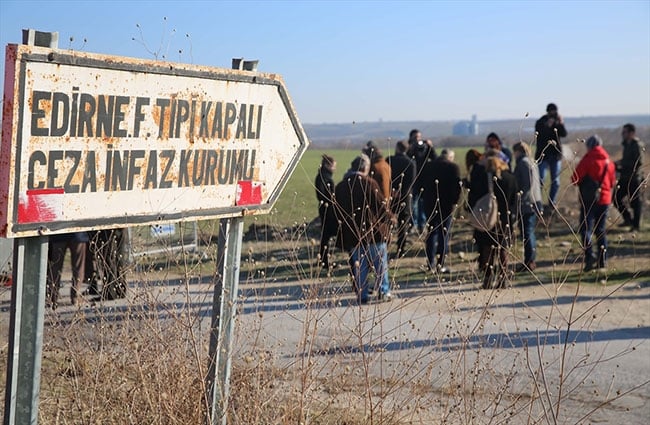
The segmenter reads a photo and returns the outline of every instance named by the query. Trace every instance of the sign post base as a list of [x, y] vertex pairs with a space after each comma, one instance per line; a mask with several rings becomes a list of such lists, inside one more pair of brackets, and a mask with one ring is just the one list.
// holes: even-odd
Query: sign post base
[[36, 424], [38, 419], [38, 408], [43, 340], [44, 316], [46, 289], [48, 237], [17, 238], [14, 243], [13, 278], [8, 358], [5, 397], [5, 411], [3, 424], [7, 425]]

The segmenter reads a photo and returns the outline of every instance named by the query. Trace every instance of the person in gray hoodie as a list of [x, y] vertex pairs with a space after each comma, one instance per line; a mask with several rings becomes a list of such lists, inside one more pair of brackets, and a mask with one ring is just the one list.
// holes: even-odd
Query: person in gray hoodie
[[536, 269], [536, 246], [535, 227], [537, 223], [538, 215], [542, 214], [542, 200], [541, 187], [538, 168], [534, 162], [530, 155], [530, 148], [528, 144], [524, 142], [519, 142], [513, 146], [513, 151], [516, 162], [516, 166], [514, 174], [517, 181], [520, 192], [519, 219], [519, 226], [523, 238], [524, 248], [524, 262], [518, 267], [517, 271], [524, 271], [528, 270], [532, 271]]

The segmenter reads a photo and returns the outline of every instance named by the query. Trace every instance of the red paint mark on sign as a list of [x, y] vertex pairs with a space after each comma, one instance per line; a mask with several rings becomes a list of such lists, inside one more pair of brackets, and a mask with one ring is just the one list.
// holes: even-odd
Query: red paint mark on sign
[[259, 205], [262, 201], [262, 184], [258, 182], [246, 181], [238, 181], [237, 186], [236, 205]]
[[32, 195], [43, 195], [60, 194], [64, 194], [64, 189], [62, 188], [55, 188], [51, 189], [37, 189], [27, 190], [26, 194], [27, 194], [28, 197]]
[[25, 197], [21, 196], [18, 206], [18, 223], [47, 222], [55, 221], [62, 213], [62, 201], [60, 197], [54, 197], [50, 195], [59, 195], [64, 193], [64, 189], [42, 189], [28, 190]]

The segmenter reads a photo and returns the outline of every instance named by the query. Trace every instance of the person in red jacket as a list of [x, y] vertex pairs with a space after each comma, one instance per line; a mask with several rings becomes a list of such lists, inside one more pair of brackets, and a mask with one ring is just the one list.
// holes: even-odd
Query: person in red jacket
[[[591, 271], [596, 264], [599, 269], [605, 268], [607, 250], [606, 223], [608, 208], [612, 201], [612, 194], [615, 183], [615, 165], [602, 145], [602, 139], [597, 135], [593, 135], [586, 140], [587, 152], [580, 161], [573, 174], [571, 182], [575, 185], [588, 185], [590, 178], [600, 189], [593, 192], [597, 196], [592, 205], [583, 198], [581, 204], [580, 232], [585, 252], [584, 263], [584, 271]], [[592, 246], [592, 233], [595, 233], [599, 253], [594, 257]]]

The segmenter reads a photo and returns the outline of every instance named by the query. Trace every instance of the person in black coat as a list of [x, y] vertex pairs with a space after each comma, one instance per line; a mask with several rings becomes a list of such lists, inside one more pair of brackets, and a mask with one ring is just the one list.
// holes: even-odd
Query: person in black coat
[[327, 214], [328, 209], [332, 209], [332, 197], [335, 186], [333, 178], [333, 174], [336, 168], [336, 162], [333, 157], [323, 153], [321, 163], [315, 181], [316, 196], [319, 204], [318, 209], [319, 217], [321, 221], [321, 236], [319, 254], [319, 262], [325, 269], [329, 268], [329, 242], [330, 238], [336, 235], [338, 226], [334, 218], [333, 214]]
[[72, 273], [72, 278], [70, 294], [71, 304], [76, 306], [80, 299], [81, 291], [80, 287], [85, 275], [85, 260], [87, 245], [89, 240], [87, 232], [73, 232], [75, 233], [58, 234], [49, 236], [46, 286], [46, 297], [47, 303], [54, 311], [58, 306], [58, 300], [61, 283], [61, 277], [66, 251], [70, 249], [70, 257]]
[[450, 237], [453, 214], [461, 194], [461, 187], [460, 168], [453, 162], [454, 152], [445, 148], [437, 159], [426, 164], [423, 168], [421, 178], [427, 184], [422, 193], [424, 211], [427, 217], [428, 233], [425, 245], [428, 263], [428, 267], [442, 273], [450, 271], [444, 265]]
[[386, 158], [391, 170], [391, 187], [392, 191], [390, 204], [391, 210], [397, 219], [397, 257], [403, 255], [408, 231], [411, 226], [412, 216], [412, 186], [414, 182], [416, 173], [415, 162], [407, 156], [408, 145], [403, 141], [397, 142], [394, 155]]
[[408, 148], [407, 155], [415, 161], [416, 165], [416, 175], [412, 189], [413, 198], [412, 203], [413, 224], [417, 229], [419, 233], [423, 232], [427, 221], [422, 202], [421, 194], [427, 184], [421, 176], [422, 169], [426, 163], [435, 160], [437, 156], [431, 141], [422, 139], [421, 131], [414, 129], [409, 134]]
[[[498, 152], [489, 149], [484, 159], [474, 165], [471, 175], [471, 189], [468, 194], [468, 203], [472, 208], [480, 198], [489, 192], [488, 177], [493, 179], [493, 191], [498, 204], [498, 218], [496, 226], [489, 231], [485, 232], [478, 230], [473, 231], [479, 254], [479, 269], [483, 274], [483, 289], [491, 289], [494, 278], [496, 277], [497, 287], [504, 287], [508, 278], [507, 268], [508, 264], [507, 251], [511, 244], [512, 238], [512, 230], [515, 223], [515, 218], [518, 187], [516, 179], [508, 169], [507, 164], [498, 157]], [[496, 268], [496, 258], [499, 259], [498, 274]]]
[[[643, 170], [644, 144], [636, 136], [634, 124], [628, 123], [623, 126], [622, 134], [623, 140], [623, 151], [622, 158], [616, 162], [616, 169], [620, 174], [615, 193], [615, 204], [625, 221], [619, 225], [622, 227], [632, 227], [633, 230], [640, 230], [641, 219], [643, 200], [643, 187], [644, 175]], [[625, 202], [626, 197], [632, 210], [633, 216]]]
[[547, 114], [542, 116], [535, 124], [536, 138], [536, 145], [535, 160], [538, 164], [541, 183], [543, 187], [547, 169], [550, 170], [550, 176], [551, 182], [549, 194], [549, 205], [556, 205], [557, 197], [560, 185], [560, 180], [562, 153], [562, 148], [561, 139], [567, 136], [567, 133], [562, 116], [558, 112], [557, 104], [549, 103], [546, 108]]

